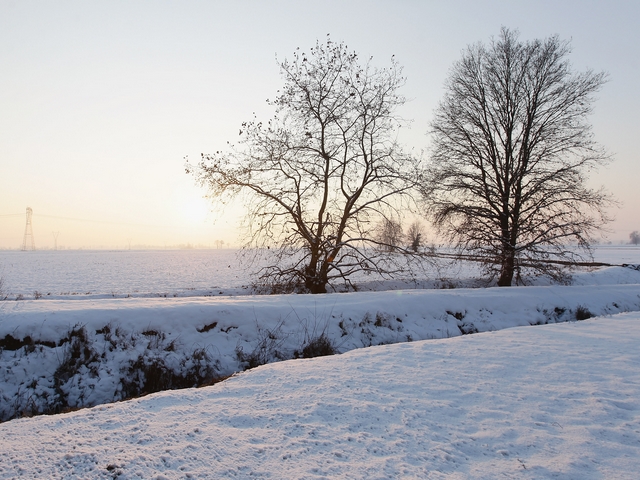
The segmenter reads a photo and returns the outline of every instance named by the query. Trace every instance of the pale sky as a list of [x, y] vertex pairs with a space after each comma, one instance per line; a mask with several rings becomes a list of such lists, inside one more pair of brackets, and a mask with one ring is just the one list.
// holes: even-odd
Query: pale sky
[[240, 123], [256, 114], [266, 122], [272, 113], [265, 103], [282, 85], [275, 58], [289, 58], [297, 46], [306, 51], [327, 34], [358, 52], [363, 59], [373, 56], [375, 66], [386, 67], [394, 54], [408, 79], [402, 93], [410, 100], [400, 113], [414, 124], [402, 138], [408, 148], [428, 149], [427, 130], [449, 69], [467, 45], [498, 35], [501, 26], [519, 30], [523, 40], [557, 35], [572, 42], [571, 60], [576, 70], [607, 70], [611, 79], [600, 92], [592, 119], [595, 138], [615, 156], [611, 165], [592, 176], [590, 186], [605, 185], [623, 204], [611, 213], [616, 217], [609, 239], [617, 243], [640, 228], [640, 161], [637, 144], [640, 133], [640, 27], [640, 1], [549, 0], [389, 1], [56, 1], [0, 0], [0, 248], [18, 248], [23, 240], [26, 206], [32, 207], [35, 247], [50, 248], [55, 244], [52, 232], [59, 232], [58, 245], [69, 247], [122, 247], [129, 245], [214, 244], [215, 239], [240, 244], [235, 226], [241, 213], [233, 207], [210, 213], [202, 191], [183, 170], [185, 155], [195, 163], [201, 154], [224, 149], [227, 141], [236, 141]]

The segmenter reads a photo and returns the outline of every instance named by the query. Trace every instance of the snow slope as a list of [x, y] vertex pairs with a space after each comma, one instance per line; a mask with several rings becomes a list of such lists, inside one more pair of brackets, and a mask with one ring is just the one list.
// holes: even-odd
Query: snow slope
[[640, 313], [628, 313], [578, 322], [512, 329], [451, 338], [359, 349], [338, 356], [274, 363], [240, 374], [211, 387], [159, 393], [143, 398], [60, 415], [14, 420], [0, 425], [0, 478], [118, 478], [122, 479], [225, 478], [362, 478], [497, 479], [502, 478], [637, 479], [640, 464]]
[[[222, 376], [243, 370], [247, 365], [268, 363], [298, 356], [313, 341], [324, 335], [338, 353], [373, 345], [458, 336], [464, 333], [494, 331], [510, 327], [574, 321], [579, 309], [594, 316], [640, 310], [640, 284], [622, 285], [528, 287], [440, 290], [414, 290], [317, 295], [278, 295], [268, 296], [104, 299], [100, 300], [36, 300], [5, 303], [6, 310], [0, 319], [0, 341], [7, 345], [0, 353], [0, 420], [38, 413], [56, 412], [68, 408], [89, 407], [172, 386], [149, 387], [149, 378], [171, 372], [184, 376], [200, 374]], [[87, 345], [74, 344], [69, 331], [85, 328]], [[151, 373], [143, 371], [148, 365], [156, 369]], [[159, 373], [155, 365], [167, 370]], [[199, 383], [193, 379], [186, 386]]]

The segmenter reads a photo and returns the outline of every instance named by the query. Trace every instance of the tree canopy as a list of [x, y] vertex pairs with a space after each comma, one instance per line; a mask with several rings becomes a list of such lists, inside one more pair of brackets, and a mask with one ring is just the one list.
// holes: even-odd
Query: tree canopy
[[187, 166], [201, 184], [207, 187], [212, 198], [222, 199], [239, 196], [246, 201], [248, 234], [246, 246], [263, 252], [268, 247], [272, 260], [258, 272], [259, 281], [285, 291], [293, 290], [323, 293], [335, 282], [349, 283], [349, 276], [358, 270], [388, 274], [403, 268], [380, 247], [381, 240], [376, 228], [381, 221], [400, 217], [404, 208], [411, 202], [418, 161], [403, 151], [395, 139], [402, 122], [395, 110], [406, 101], [398, 92], [404, 81], [399, 64], [392, 58], [388, 68], [374, 68], [370, 59], [364, 62], [345, 45], [328, 40], [318, 44], [307, 54], [297, 49], [292, 58], [278, 63], [284, 83], [275, 100], [268, 102], [276, 108], [276, 115], [265, 124], [255, 120], [242, 123], [239, 143], [228, 150], [204, 155], [197, 167]]
[[[570, 44], [554, 36], [542, 40], [520, 41], [517, 32], [503, 28], [499, 36], [486, 44], [479, 43], [468, 47], [452, 68], [445, 86], [446, 92], [436, 111], [431, 130], [433, 145], [431, 158], [422, 188], [428, 214], [436, 227], [460, 248], [473, 252], [485, 260], [488, 270], [497, 277], [500, 286], [511, 285], [523, 268], [556, 275], [561, 272], [553, 265], [589, 252], [590, 237], [608, 221], [605, 211], [611, 200], [606, 192], [589, 188], [586, 183], [588, 173], [608, 161], [608, 154], [594, 141], [588, 117], [591, 112], [595, 94], [606, 81], [606, 73], [589, 71], [575, 73], [568, 59]], [[572, 247], [571, 243], [578, 244], [579, 251]]]

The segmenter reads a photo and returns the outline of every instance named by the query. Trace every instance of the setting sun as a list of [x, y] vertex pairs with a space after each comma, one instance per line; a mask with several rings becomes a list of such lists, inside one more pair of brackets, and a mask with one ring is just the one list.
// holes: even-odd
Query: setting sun
[[182, 201], [180, 215], [183, 220], [191, 226], [201, 225], [206, 221], [210, 211], [209, 205], [206, 199], [198, 197], [189, 197], [191, 198], [186, 198]]

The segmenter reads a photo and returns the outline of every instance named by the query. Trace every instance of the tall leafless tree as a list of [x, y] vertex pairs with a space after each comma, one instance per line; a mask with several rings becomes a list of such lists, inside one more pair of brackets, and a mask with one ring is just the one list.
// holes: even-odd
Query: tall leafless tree
[[638, 231], [634, 231], [629, 234], [630, 239], [630, 243], [634, 245], [636, 245], [640, 244], [640, 233]]
[[357, 271], [390, 273], [400, 268], [383, 255], [375, 227], [383, 218], [397, 218], [407, 202], [411, 202], [417, 160], [403, 152], [396, 141], [398, 128], [404, 123], [395, 112], [406, 100], [397, 92], [404, 82], [399, 65], [393, 58], [389, 67], [382, 69], [374, 68], [369, 61], [363, 62], [345, 44], [328, 41], [318, 44], [308, 54], [296, 51], [292, 59], [278, 63], [285, 84], [274, 101], [267, 102], [276, 107], [276, 114], [266, 125], [255, 121], [242, 123], [240, 144], [226, 152], [203, 155], [198, 167], [187, 166], [215, 200], [241, 195], [247, 203], [249, 235], [247, 245], [257, 251], [276, 252], [272, 262], [258, 272], [260, 283], [278, 286], [283, 289], [322, 293], [335, 282], [349, 282], [349, 276]]
[[[429, 214], [436, 227], [460, 248], [474, 253], [486, 260], [489, 272], [498, 277], [498, 285], [507, 286], [518, 280], [520, 268], [527, 267], [552, 275], [563, 273], [549, 261], [574, 261], [589, 252], [590, 236], [608, 221], [606, 209], [613, 200], [602, 190], [593, 190], [586, 186], [587, 173], [608, 161], [607, 153], [594, 141], [587, 117], [591, 112], [595, 94], [606, 80], [606, 74], [590, 71], [574, 73], [567, 58], [571, 46], [555, 36], [541, 40], [520, 42], [517, 32], [503, 28], [498, 38], [486, 45], [481, 43], [468, 47], [458, 62], [454, 64], [446, 85], [446, 93], [437, 110], [432, 125], [433, 152], [423, 188]], [[568, 243], [577, 243], [580, 249], [571, 248]]]
[[403, 239], [403, 228], [401, 223], [394, 219], [384, 217], [378, 227], [379, 231], [377, 238], [382, 249], [390, 252], [396, 250], [401, 246]]
[[422, 245], [424, 240], [424, 227], [420, 221], [416, 220], [417, 221], [412, 222], [408, 229], [407, 234], [407, 239], [409, 246], [413, 252], [417, 252]]

